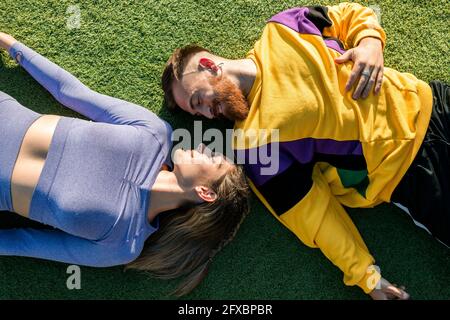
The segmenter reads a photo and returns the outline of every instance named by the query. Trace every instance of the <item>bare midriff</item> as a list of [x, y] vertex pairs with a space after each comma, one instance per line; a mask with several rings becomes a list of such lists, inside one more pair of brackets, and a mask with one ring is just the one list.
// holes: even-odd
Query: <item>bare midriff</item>
[[13, 169], [11, 183], [11, 192], [13, 211], [24, 217], [28, 217], [32, 197], [45, 163], [50, 145], [58, 122], [61, 116], [53, 115], [43, 115], [33, 122], [25, 134]]

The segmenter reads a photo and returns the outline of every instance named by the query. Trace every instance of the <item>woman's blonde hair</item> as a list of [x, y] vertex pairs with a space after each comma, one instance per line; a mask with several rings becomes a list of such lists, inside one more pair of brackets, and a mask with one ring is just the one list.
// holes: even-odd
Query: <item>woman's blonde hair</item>
[[135, 269], [149, 272], [155, 277], [163, 279], [172, 279], [185, 276], [184, 280], [173, 294], [181, 296], [191, 292], [203, 279], [214, 256], [233, 239], [249, 210], [249, 191], [245, 176], [241, 167], [235, 166], [218, 180], [212, 183], [211, 188], [217, 193], [217, 199], [213, 202], [207, 202], [188, 208], [182, 208], [161, 214], [159, 230], [149, 237], [139, 258], [127, 265], [125, 269]]

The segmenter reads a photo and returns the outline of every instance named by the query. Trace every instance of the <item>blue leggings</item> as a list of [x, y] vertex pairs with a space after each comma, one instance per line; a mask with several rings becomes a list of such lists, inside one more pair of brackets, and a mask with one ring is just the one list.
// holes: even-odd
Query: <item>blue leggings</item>
[[20, 148], [22, 141], [27, 130], [35, 120], [39, 118], [41, 114], [35, 112], [23, 106], [10, 96], [0, 91], [0, 210], [5, 211], [12, 211], [11, 182], [12, 173]]

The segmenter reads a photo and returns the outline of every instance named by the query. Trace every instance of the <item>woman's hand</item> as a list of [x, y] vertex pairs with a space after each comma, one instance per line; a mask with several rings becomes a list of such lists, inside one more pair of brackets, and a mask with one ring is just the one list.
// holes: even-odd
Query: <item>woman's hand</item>
[[406, 300], [410, 298], [410, 296], [405, 290], [404, 292], [405, 287], [397, 287], [397, 286], [390, 283], [385, 279], [381, 277], [380, 282], [380, 289], [375, 289], [370, 293], [369, 294], [372, 298], [374, 300]]
[[8, 34], [1, 32], [0, 33], [0, 48], [2, 48], [8, 51], [10, 48], [17, 40]]
[[352, 95], [353, 99], [366, 98], [369, 94], [371, 89], [374, 88], [374, 93], [379, 94], [381, 87], [383, 78], [384, 60], [383, 56], [382, 43], [379, 39], [368, 37], [362, 39], [357, 47], [349, 50], [341, 56], [335, 59], [335, 62], [340, 64], [352, 60], [354, 63], [353, 68], [349, 79], [346, 85], [346, 91], [350, 90], [359, 78], [359, 80], [356, 87]]

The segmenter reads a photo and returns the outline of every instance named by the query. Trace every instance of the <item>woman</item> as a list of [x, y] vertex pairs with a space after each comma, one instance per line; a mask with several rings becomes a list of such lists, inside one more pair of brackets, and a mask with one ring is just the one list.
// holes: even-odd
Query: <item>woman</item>
[[248, 189], [242, 170], [219, 155], [214, 155], [202, 145], [197, 150], [175, 151], [173, 172], [168, 170], [171, 141], [171, 129], [168, 124], [149, 111], [137, 105], [92, 91], [72, 75], [8, 35], [0, 32], [0, 47], [4, 49], [61, 103], [96, 122], [54, 115], [42, 115], [25, 108], [7, 94], [0, 92], [0, 210], [7, 210], [57, 228], [53, 230], [18, 229], [0, 230], [0, 255], [14, 255], [40, 258], [87, 266], [104, 267], [127, 264], [127, 268], [146, 270], [161, 278], [175, 278], [182, 275], [188, 275], [176, 293], [180, 295], [190, 292], [202, 279], [213, 256], [233, 238], [248, 210]]

